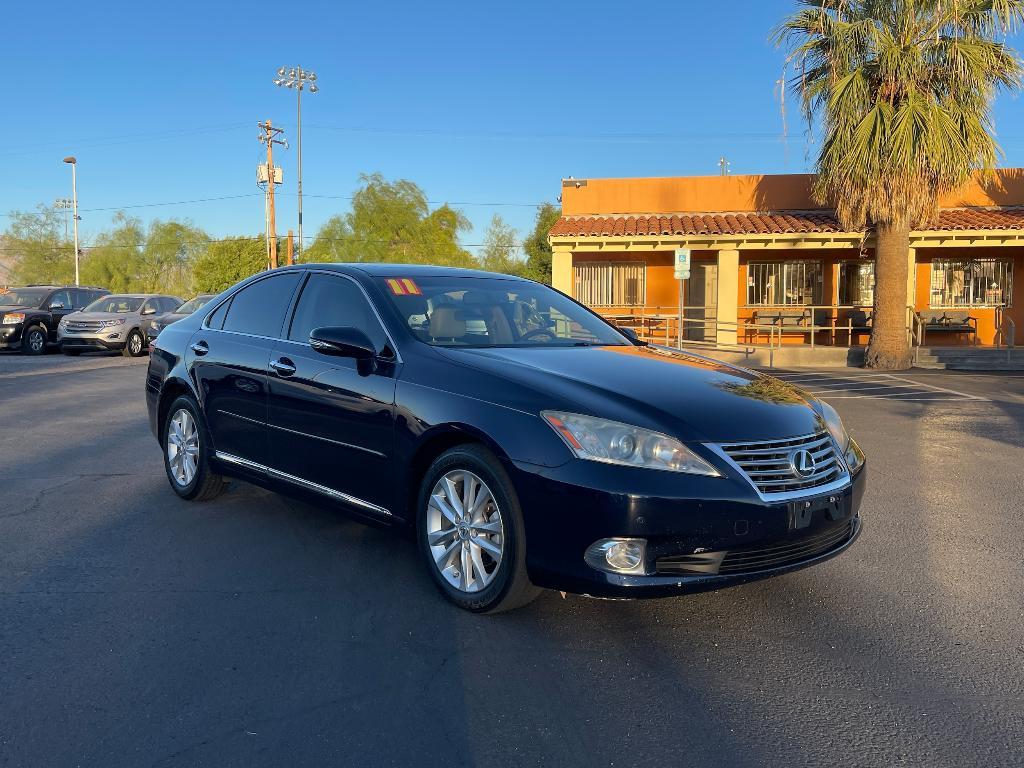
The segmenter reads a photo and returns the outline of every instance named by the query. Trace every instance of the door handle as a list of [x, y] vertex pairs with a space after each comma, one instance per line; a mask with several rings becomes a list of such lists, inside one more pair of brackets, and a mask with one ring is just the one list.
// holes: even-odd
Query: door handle
[[280, 376], [290, 376], [296, 372], [296, 366], [287, 357], [283, 357], [276, 360], [272, 360], [269, 364]]
[[198, 356], [203, 356], [207, 354], [209, 350], [208, 344], [204, 341], [200, 340], [191, 344], [190, 347], [194, 353]]

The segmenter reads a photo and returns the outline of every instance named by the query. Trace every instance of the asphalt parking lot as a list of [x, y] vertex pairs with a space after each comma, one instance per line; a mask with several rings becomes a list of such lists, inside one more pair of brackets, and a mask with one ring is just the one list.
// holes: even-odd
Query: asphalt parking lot
[[548, 593], [521, 611], [492, 617], [469, 616], [443, 601], [419, 566], [411, 540], [348, 520], [344, 515], [237, 483], [219, 500], [203, 505], [183, 503], [167, 487], [158, 446], [148, 431], [143, 395], [145, 359], [0, 357], [0, 766], [509, 765], [592, 766], [1007, 766], [1024, 764], [1024, 376], [910, 372], [891, 382], [863, 373], [779, 372], [833, 402], [870, 458], [864, 533], [855, 548], [818, 568], [720, 592], [647, 602], [612, 602]]

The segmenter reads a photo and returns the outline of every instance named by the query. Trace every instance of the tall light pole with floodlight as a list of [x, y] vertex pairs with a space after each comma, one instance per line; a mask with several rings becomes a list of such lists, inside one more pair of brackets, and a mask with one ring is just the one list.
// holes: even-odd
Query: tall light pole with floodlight
[[76, 173], [77, 161], [74, 156], [69, 156], [64, 158], [63, 162], [71, 165], [72, 171], [72, 182], [73, 196], [72, 200], [73, 208], [74, 238], [75, 281], [76, 287], [80, 284], [79, 261], [78, 217], [77, 200], [77, 186]]
[[307, 87], [310, 93], [318, 93], [317, 77], [316, 73], [304, 70], [299, 66], [293, 67], [282, 67], [277, 70], [277, 76], [274, 80], [274, 85], [295, 89], [297, 96], [297, 160], [298, 164], [297, 175], [298, 238], [298, 251], [302, 251], [304, 246], [303, 235], [302, 200], [302, 143], [301, 120], [301, 91]]

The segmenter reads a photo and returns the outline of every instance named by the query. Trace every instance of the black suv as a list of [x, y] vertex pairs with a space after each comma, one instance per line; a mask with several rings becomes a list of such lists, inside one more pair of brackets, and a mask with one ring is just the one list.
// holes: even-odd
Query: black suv
[[43, 354], [48, 344], [58, 344], [58, 325], [65, 315], [83, 308], [97, 299], [110, 293], [107, 289], [89, 286], [30, 285], [11, 289], [6, 293], [0, 295], [0, 350], [19, 349], [26, 354]]

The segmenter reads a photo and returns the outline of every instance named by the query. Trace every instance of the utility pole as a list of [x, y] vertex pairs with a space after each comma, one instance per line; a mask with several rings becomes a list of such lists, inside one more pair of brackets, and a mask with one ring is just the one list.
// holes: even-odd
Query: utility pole
[[725, 156], [719, 158], [718, 164], [720, 168], [720, 174], [723, 176], [730, 175], [731, 169], [731, 164]]
[[292, 230], [288, 230], [287, 243], [287, 264], [290, 266], [295, 264], [294, 235]]
[[266, 227], [268, 267], [272, 269], [277, 268], [278, 264], [276, 226], [275, 197], [275, 185], [281, 181], [280, 169], [275, 168], [273, 162], [273, 145], [278, 144], [287, 148], [287, 142], [279, 138], [284, 129], [272, 126], [271, 120], [258, 124], [261, 131], [259, 141], [266, 144], [267, 158], [266, 164], [258, 173], [258, 181], [266, 181]]
[[75, 284], [77, 287], [80, 283], [79, 257], [78, 221], [79, 219], [77, 205], [77, 186], [76, 175], [77, 161], [74, 156], [69, 156], [64, 158], [63, 162], [71, 165], [72, 170], [73, 208], [74, 230], [74, 249], [75, 271]]

